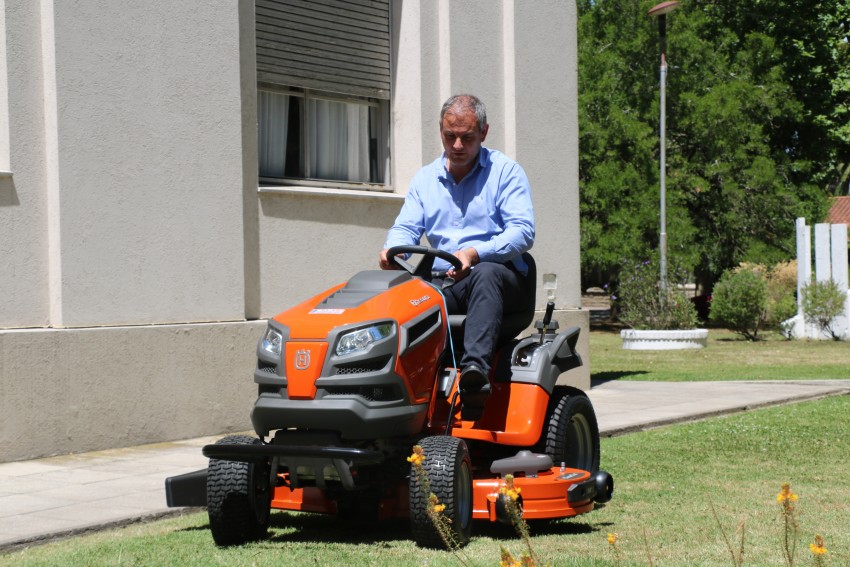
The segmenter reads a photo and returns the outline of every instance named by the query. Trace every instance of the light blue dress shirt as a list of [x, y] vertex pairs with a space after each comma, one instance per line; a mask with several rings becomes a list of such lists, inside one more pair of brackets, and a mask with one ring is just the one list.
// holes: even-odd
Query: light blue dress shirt
[[[447, 170], [445, 154], [419, 170], [412, 180], [402, 208], [387, 237], [385, 248], [401, 245], [418, 245], [424, 233], [431, 247], [452, 253], [472, 246], [477, 252], [481, 262], [513, 263], [522, 274], [527, 273], [527, 266], [520, 255], [531, 248], [535, 235], [533, 207], [528, 179], [522, 167], [499, 151], [481, 147], [476, 165], [460, 182], [456, 182]], [[444, 260], [436, 259], [434, 266], [435, 270], [446, 270], [449, 266]]]

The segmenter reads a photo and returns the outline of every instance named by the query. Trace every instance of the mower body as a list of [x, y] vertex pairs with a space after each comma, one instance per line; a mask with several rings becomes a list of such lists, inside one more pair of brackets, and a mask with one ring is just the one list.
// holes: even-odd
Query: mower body
[[[610, 498], [613, 486], [610, 476], [599, 470], [598, 428], [591, 404], [581, 391], [555, 384], [562, 373], [583, 364], [575, 349], [579, 331], [576, 326], [557, 334], [557, 324], [538, 322], [538, 331], [524, 338], [509, 340], [500, 347], [490, 378], [492, 392], [482, 411], [469, 418], [457, 396], [462, 317], [448, 315], [440, 288], [407, 272], [371, 270], [358, 273], [349, 280], [273, 317], [259, 342], [254, 380], [259, 393], [250, 416], [257, 439], [228, 438], [202, 449], [211, 462], [209, 471], [232, 467], [242, 470], [254, 523], [268, 522], [262, 508], [381, 518], [414, 518], [414, 536], [421, 513], [415, 474], [407, 458], [416, 444], [424, 447], [430, 475], [450, 475], [447, 499], [461, 501], [454, 511], [465, 519], [505, 521], [503, 487], [509, 474], [522, 493], [522, 516], [529, 519], [562, 518], [584, 513]], [[224, 505], [210, 503], [229, 490], [208, 471], [205, 481], [213, 535], [218, 543], [239, 543], [264, 530], [261, 526], [238, 531], [225, 519], [214, 520], [213, 508], [224, 510]], [[201, 472], [167, 480], [168, 505], [199, 504]], [[427, 545], [433, 538], [426, 528], [416, 540]]]

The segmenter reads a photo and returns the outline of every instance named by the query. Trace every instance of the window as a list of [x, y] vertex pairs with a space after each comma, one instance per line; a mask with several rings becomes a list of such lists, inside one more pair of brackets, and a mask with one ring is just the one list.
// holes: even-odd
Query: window
[[262, 88], [258, 91], [259, 155], [260, 177], [267, 181], [288, 180], [318, 180], [383, 185], [386, 179], [387, 151], [386, 103], [375, 99], [343, 97], [318, 93], [304, 89], [288, 89]]
[[259, 159], [260, 175], [263, 182], [281, 182], [311, 185], [387, 189], [389, 165], [390, 29], [389, 0], [256, 0]]

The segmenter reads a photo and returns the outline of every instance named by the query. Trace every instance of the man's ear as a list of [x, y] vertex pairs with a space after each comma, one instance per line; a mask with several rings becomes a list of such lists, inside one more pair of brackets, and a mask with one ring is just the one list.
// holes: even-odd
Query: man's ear
[[489, 123], [484, 125], [484, 126], [481, 130], [481, 142], [485, 141], [487, 134], [489, 130]]

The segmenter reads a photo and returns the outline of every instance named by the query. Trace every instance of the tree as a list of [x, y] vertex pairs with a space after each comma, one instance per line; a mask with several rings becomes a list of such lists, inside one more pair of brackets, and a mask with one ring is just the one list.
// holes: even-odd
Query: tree
[[[668, 253], [673, 261], [692, 267], [698, 279], [708, 287], [727, 269], [745, 261], [771, 264], [794, 256], [795, 217], [821, 221], [827, 209], [827, 196], [835, 191], [850, 158], [850, 97], [850, 55], [847, 48], [848, 7], [839, 0], [822, 1], [803, 8], [790, 0], [763, 0], [753, 3], [686, 2], [668, 18], [667, 207]], [[646, 259], [658, 246], [658, 35], [655, 21], [646, 16], [652, 3], [633, 0], [587, 0], [579, 2], [579, 95], [582, 238], [582, 275], [586, 285], [602, 284], [617, 277], [620, 262]]]

